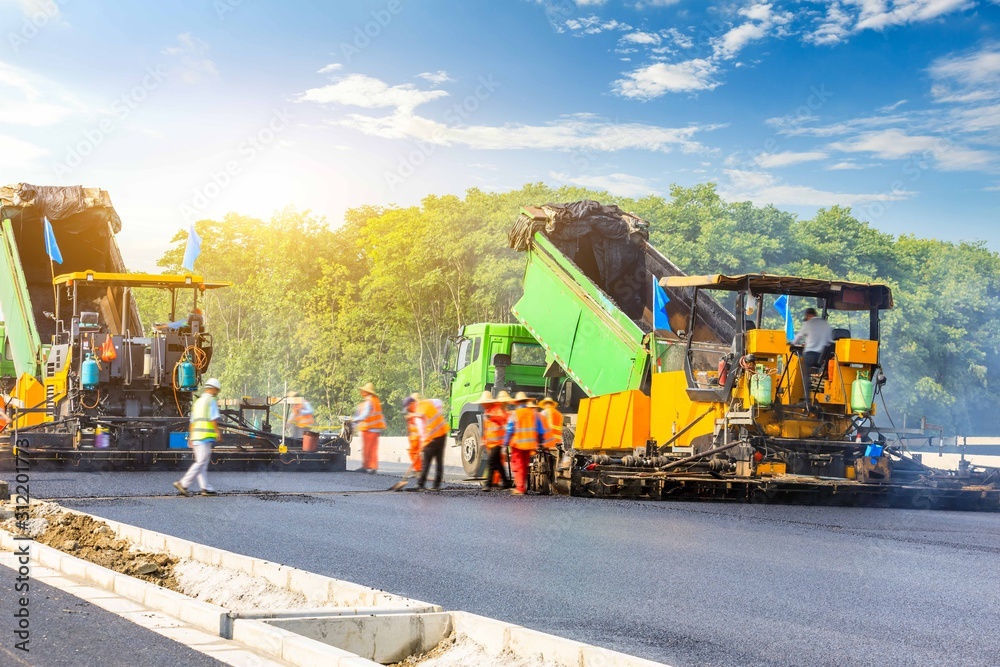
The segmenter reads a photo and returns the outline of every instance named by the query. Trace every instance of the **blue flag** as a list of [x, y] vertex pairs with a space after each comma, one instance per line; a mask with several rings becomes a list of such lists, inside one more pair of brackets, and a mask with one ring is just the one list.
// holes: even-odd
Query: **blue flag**
[[190, 226], [182, 267], [190, 271], [194, 272], [194, 263], [200, 254], [201, 250], [201, 240], [195, 230], [193, 222]]
[[795, 337], [790, 305], [788, 295], [781, 295], [775, 300], [774, 305], [775, 310], [784, 318], [784, 324], [787, 340], [792, 341]]
[[63, 259], [55, 237], [53, 228], [47, 217], [44, 217], [44, 239], [46, 252], [52, 261], [61, 264], [63, 263]]
[[660, 285], [655, 276], [653, 276], [653, 315], [654, 319], [653, 326], [654, 330], [665, 330], [672, 331], [669, 320], [666, 307], [670, 300], [662, 286]]

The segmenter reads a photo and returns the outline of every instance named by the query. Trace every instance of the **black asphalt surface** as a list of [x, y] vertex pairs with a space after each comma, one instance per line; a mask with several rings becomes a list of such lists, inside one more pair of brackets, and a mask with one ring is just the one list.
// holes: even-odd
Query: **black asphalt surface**
[[118, 495], [122, 498], [78, 498], [65, 504], [110, 518], [424, 600], [653, 659], [677, 666], [905, 665], [996, 666], [1000, 658], [1000, 514], [871, 509], [611, 501], [554, 497], [518, 497], [463, 488], [423, 494], [383, 492], [396, 478], [352, 473], [214, 474], [213, 483], [224, 495], [214, 498], [169, 496], [173, 473], [39, 474], [32, 482], [35, 495], [53, 497]]
[[223, 663], [155, 633], [72, 595], [38, 582], [31, 582], [29, 591], [30, 633], [29, 652], [18, 651], [15, 646], [19, 639], [14, 638], [15, 623], [12, 615], [15, 610], [14, 573], [8, 568], [0, 566], [0, 610], [1, 615], [0, 665], [42, 667], [81, 667], [87, 665], [106, 667], [214, 667]]

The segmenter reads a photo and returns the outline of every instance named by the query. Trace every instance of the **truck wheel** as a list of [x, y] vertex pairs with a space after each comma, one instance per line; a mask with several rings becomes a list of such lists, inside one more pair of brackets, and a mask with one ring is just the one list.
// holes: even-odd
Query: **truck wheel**
[[468, 424], [462, 433], [461, 448], [462, 463], [465, 473], [471, 478], [477, 478], [481, 476], [485, 465], [485, 456], [481, 444], [481, 434], [479, 425], [475, 423]]

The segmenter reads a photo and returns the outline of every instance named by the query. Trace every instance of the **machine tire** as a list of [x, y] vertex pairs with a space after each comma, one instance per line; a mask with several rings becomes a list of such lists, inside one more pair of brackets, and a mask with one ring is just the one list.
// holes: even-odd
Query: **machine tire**
[[482, 446], [481, 431], [479, 425], [474, 422], [467, 425], [462, 432], [460, 444], [462, 464], [466, 475], [471, 478], [481, 477], [485, 466], [485, 453]]

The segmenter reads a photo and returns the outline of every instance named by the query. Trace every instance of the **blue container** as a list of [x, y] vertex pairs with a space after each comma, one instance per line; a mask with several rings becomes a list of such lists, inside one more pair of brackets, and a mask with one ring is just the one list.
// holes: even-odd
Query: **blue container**
[[100, 370], [97, 362], [90, 353], [83, 362], [81, 369], [81, 385], [84, 390], [93, 390], [97, 389], [100, 381]]
[[183, 391], [194, 391], [197, 387], [197, 382], [194, 364], [186, 359], [179, 364], [177, 374], [177, 384], [179, 389]]
[[169, 435], [169, 449], [187, 449], [188, 432], [171, 432]]

